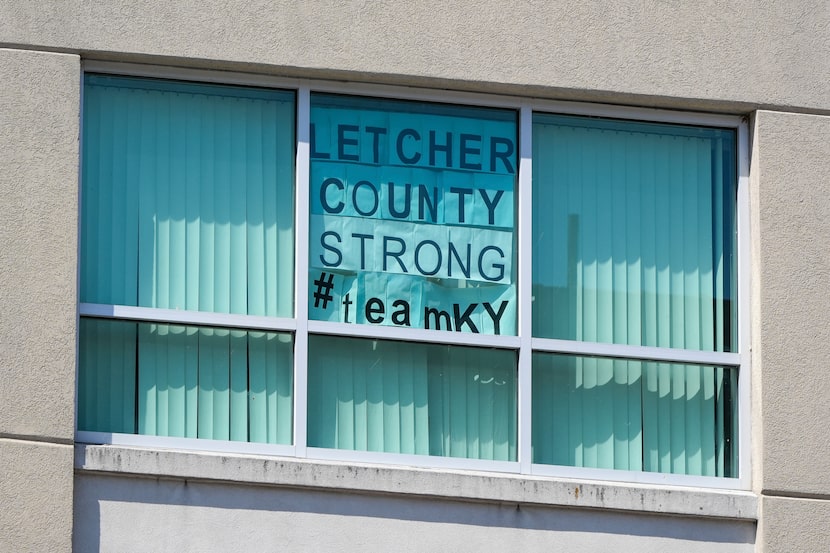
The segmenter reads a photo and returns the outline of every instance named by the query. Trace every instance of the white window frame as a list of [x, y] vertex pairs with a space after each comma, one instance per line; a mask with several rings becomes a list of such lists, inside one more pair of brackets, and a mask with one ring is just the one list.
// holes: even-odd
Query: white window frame
[[[293, 445], [281, 445], [96, 432], [76, 430], [76, 441], [81, 443], [284, 456], [361, 463], [394, 464], [429, 468], [474, 470], [581, 479], [721, 489], [751, 489], [750, 337], [749, 332], [750, 268], [748, 175], [749, 169], [748, 123], [746, 117], [528, 98], [393, 86], [283, 78], [260, 75], [95, 61], [85, 61], [83, 72], [295, 90], [296, 96], [295, 241], [295, 318], [269, 317], [80, 303], [77, 316], [285, 332], [294, 335], [294, 412]], [[518, 320], [516, 336], [490, 335], [308, 320], [309, 185], [310, 153], [309, 145], [310, 91], [448, 104], [512, 109], [518, 112], [519, 139], [517, 191], [518, 275], [517, 284]], [[531, 185], [532, 173], [532, 119], [534, 113], [585, 115], [620, 119], [736, 129], [737, 139], [737, 250], [738, 352], [717, 352], [534, 338], [531, 333], [532, 235]], [[319, 334], [465, 346], [482, 346], [513, 350], [518, 354], [517, 461], [511, 462], [341, 450], [307, 447], [306, 434], [308, 335]], [[737, 409], [738, 425], [738, 475], [732, 478], [534, 464], [531, 459], [531, 398], [532, 382], [531, 355], [533, 351], [725, 366], [738, 369]]]

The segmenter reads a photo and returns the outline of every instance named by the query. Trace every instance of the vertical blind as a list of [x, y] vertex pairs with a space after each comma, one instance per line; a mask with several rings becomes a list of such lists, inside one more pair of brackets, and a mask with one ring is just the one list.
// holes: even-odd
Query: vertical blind
[[600, 358], [533, 353], [533, 461], [539, 463], [571, 466], [711, 476], [734, 476], [737, 469], [736, 422], [733, 417], [737, 388], [737, 371], [730, 368], [635, 360]]
[[88, 75], [84, 95], [84, 145], [82, 202], [81, 297], [83, 302], [285, 317], [293, 315], [293, 189], [294, 119], [293, 94], [288, 92]]
[[108, 320], [82, 319], [80, 330], [79, 418], [78, 427], [82, 430], [164, 436], [287, 444], [292, 442], [293, 410], [293, 343], [289, 334]]
[[533, 335], [539, 337], [714, 351], [733, 351], [735, 273], [734, 269], [736, 168], [733, 131], [664, 125], [536, 115], [534, 127], [534, 196]]
[[[279, 317], [294, 317], [294, 94], [261, 89], [90, 75], [85, 77], [81, 208], [80, 301], [88, 303]], [[736, 352], [736, 138], [732, 130], [536, 114], [533, 121], [532, 335], [537, 338], [721, 352]], [[275, 443], [293, 443], [293, 336], [288, 333], [82, 317], [80, 328], [79, 430]], [[511, 461], [517, 460], [517, 353], [510, 350], [311, 335], [308, 344], [307, 445], [314, 447]], [[532, 459], [535, 463], [714, 476], [735, 476], [737, 368], [536, 352], [532, 353]]]
[[[537, 337], [711, 351], [733, 351], [735, 331], [735, 142], [734, 131], [563, 116], [535, 115], [533, 130], [533, 335]], [[735, 370], [678, 364], [535, 354], [533, 377], [534, 461], [543, 463], [722, 476], [732, 471]]]
[[[294, 231], [293, 209], [294, 93], [259, 89], [89, 75], [85, 80], [81, 230], [81, 302], [225, 313], [289, 317], [293, 315]], [[288, 443], [291, 439], [291, 343], [288, 335], [154, 324], [134, 324], [84, 320], [81, 329], [79, 429], [134, 432], [145, 434]]]
[[322, 336], [311, 336], [309, 351], [308, 386], [308, 446], [393, 453], [422, 454], [492, 460], [516, 460], [517, 398], [516, 355], [511, 351], [455, 346], [445, 346]]

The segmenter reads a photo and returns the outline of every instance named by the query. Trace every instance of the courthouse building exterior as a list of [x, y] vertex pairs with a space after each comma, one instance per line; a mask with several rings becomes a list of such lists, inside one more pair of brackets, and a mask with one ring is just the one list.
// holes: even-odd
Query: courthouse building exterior
[[830, 5], [823, 2], [737, 3], [416, 2], [24, 2], [0, 2], [0, 472], [0, 551], [470, 551], [805, 552], [830, 550], [830, 245]]

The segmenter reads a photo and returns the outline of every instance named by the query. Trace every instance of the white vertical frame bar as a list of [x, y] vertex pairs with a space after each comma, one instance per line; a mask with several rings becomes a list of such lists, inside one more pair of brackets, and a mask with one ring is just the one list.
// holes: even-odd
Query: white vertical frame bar
[[748, 121], [745, 117], [737, 127], [737, 232], [738, 278], [737, 282], [738, 320], [738, 345], [741, 362], [738, 374], [738, 464], [740, 487], [744, 489], [750, 489], [752, 482], [752, 464], [751, 453], [752, 449], [751, 422], [751, 338], [750, 334], [751, 324], [751, 257], [749, 175], [750, 157]]
[[295, 269], [295, 303], [296, 331], [294, 337], [294, 421], [293, 438], [296, 456], [305, 457], [307, 453], [307, 375], [308, 341], [308, 237], [310, 153], [310, 87], [302, 84], [297, 91], [296, 145], [295, 196]]
[[530, 475], [532, 467], [532, 413], [531, 409], [532, 387], [532, 336], [531, 332], [532, 316], [532, 196], [532, 105], [523, 101], [519, 113], [519, 159], [518, 190], [518, 308], [518, 332], [520, 343], [518, 358], [518, 396], [517, 400], [518, 412], [518, 457], [521, 473]]
[[80, 313], [81, 271], [81, 254], [82, 218], [83, 214], [82, 210], [83, 192], [82, 182], [83, 170], [83, 154], [84, 142], [83, 137], [85, 112], [84, 108], [85, 78], [86, 72], [83, 64], [80, 72], [79, 95], [79, 105], [78, 150], [77, 194], [76, 250], [76, 290], [75, 337], [75, 368], [74, 375], [75, 379], [74, 410], [75, 432], [78, 432], [79, 413], [80, 363], [80, 323], [81, 317]]

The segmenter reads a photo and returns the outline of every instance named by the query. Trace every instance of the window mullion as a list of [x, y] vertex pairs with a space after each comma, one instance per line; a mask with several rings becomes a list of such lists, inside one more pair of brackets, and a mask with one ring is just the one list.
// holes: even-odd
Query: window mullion
[[308, 302], [308, 257], [309, 239], [308, 234], [310, 161], [309, 163], [310, 111], [310, 90], [308, 86], [301, 86], [297, 93], [297, 116], [296, 131], [297, 141], [295, 203], [296, 212], [295, 235], [296, 244], [295, 255], [296, 276], [295, 281], [295, 311], [296, 321], [295, 346], [294, 434], [293, 439], [297, 456], [306, 457], [307, 417]]
[[531, 473], [532, 457], [531, 441], [532, 351], [532, 269], [532, 145], [532, 109], [529, 103], [523, 103], [519, 116], [519, 149], [520, 159], [518, 181], [518, 317], [518, 333], [520, 340], [518, 363], [518, 442], [521, 473]]
[[514, 349], [519, 347], [519, 337], [506, 335], [493, 335], [474, 333], [451, 332], [443, 330], [414, 329], [380, 325], [362, 325], [358, 327], [352, 323], [346, 323], [310, 320], [308, 324], [308, 330], [313, 333], [337, 336], [345, 336], [415, 342], [455, 345], [474, 346], [505, 349]]
[[750, 367], [751, 355], [750, 317], [751, 271], [750, 219], [749, 210], [750, 203], [749, 190], [749, 133], [748, 122], [744, 120], [737, 128], [738, 147], [737, 164], [737, 215], [738, 275], [738, 348], [741, 364], [738, 381], [738, 403], [737, 414], [739, 422], [738, 453], [739, 472], [738, 476], [743, 486], [747, 488], [751, 485], [751, 416], [750, 409], [751, 403], [750, 392], [752, 384]]

